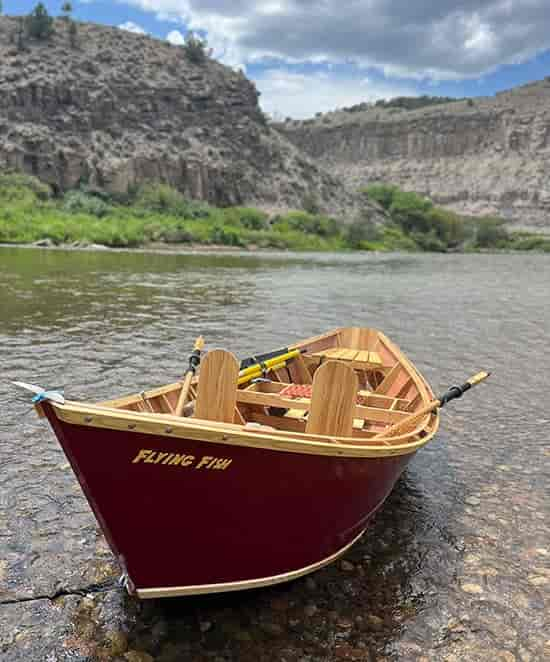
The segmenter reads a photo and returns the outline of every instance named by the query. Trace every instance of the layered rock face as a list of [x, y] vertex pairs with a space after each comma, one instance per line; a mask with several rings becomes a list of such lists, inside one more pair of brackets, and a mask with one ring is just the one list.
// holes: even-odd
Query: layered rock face
[[350, 185], [359, 186], [374, 182], [394, 183], [405, 189], [428, 195], [436, 202], [462, 213], [471, 214], [497, 214], [505, 218], [515, 227], [550, 233], [550, 78], [490, 97], [451, 103], [413, 111], [372, 107], [362, 112], [334, 112], [315, 119], [278, 125], [278, 129], [298, 147], [332, 168], [330, 172], [341, 175]]
[[350, 217], [359, 206], [358, 197], [344, 188], [339, 180], [322, 170], [265, 122], [254, 85], [242, 75], [210, 59], [200, 64], [191, 63], [181, 48], [151, 38], [103, 26], [78, 23], [77, 48], [70, 48], [69, 23], [57, 19], [54, 36], [47, 42], [29, 41], [20, 53], [14, 44], [17, 25], [14, 19], [0, 17], [0, 168], [14, 168], [37, 176], [61, 191], [86, 183], [113, 192], [125, 193], [145, 181], [156, 180], [171, 184], [189, 196], [216, 204], [255, 204], [270, 209], [301, 207], [304, 199], [313, 195], [326, 211]]

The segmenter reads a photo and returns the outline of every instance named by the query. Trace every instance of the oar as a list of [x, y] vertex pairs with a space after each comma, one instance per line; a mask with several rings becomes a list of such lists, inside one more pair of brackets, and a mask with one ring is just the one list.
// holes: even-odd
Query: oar
[[463, 394], [474, 386], [480, 383], [489, 377], [491, 373], [483, 371], [472, 377], [460, 386], [452, 386], [441, 396], [437, 399], [430, 402], [419, 410], [373, 437], [373, 439], [380, 439], [398, 436], [405, 433], [410, 430], [412, 425], [415, 424], [430, 413], [442, 408], [449, 402], [455, 399], [460, 398]]
[[205, 343], [203, 337], [199, 336], [195, 342], [193, 351], [189, 357], [189, 367], [184, 376], [182, 387], [174, 414], [177, 416], [181, 416], [184, 408], [191, 383], [193, 377], [200, 362], [200, 355]]
[[[259, 378], [264, 374], [264, 370], [259, 367], [254, 373], [250, 373], [239, 376], [237, 384], [241, 385], [253, 380]], [[271, 366], [267, 366], [267, 371], [276, 371], [285, 368], [287, 364], [285, 360], [281, 362]]]
[[[245, 368], [240, 370], [239, 374], [239, 378], [243, 378], [246, 376], [252, 375], [256, 376], [256, 374], [271, 369], [281, 363], [286, 362], [296, 357], [305, 352], [303, 349], [296, 349], [294, 350], [283, 350], [284, 353], [278, 355], [274, 353], [268, 353], [272, 355], [270, 358], [265, 359], [260, 356], [253, 365], [249, 365]], [[269, 355], [263, 355], [264, 357]]]

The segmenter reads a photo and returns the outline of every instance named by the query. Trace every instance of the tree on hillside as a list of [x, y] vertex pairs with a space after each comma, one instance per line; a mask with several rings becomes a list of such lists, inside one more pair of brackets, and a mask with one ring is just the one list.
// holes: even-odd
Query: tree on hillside
[[53, 19], [49, 14], [46, 8], [42, 2], [39, 2], [30, 14], [26, 18], [26, 25], [28, 36], [41, 40], [48, 40], [54, 31], [53, 23]]
[[66, 2], [61, 6], [61, 11], [65, 19], [68, 20], [72, 17], [71, 16], [73, 9], [71, 2]]
[[204, 62], [206, 58], [206, 48], [207, 44], [206, 40], [194, 35], [194, 32], [189, 32], [185, 38], [185, 42], [182, 48], [189, 60], [197, 64], [200, 64]]
[[20, 52], [25, 50], [25, 17], [21, 16], [18, 18], [17, 25], [16, 40], [17, 50]]
[[0, 14], [2, 14], [3, 8], [2, 0], [0, 0]]
[[71, 47], [75, 50], [78, 46], [78, 32], [77, 25], [75, 21], [71, 20], [69, 26], [69, 38]]

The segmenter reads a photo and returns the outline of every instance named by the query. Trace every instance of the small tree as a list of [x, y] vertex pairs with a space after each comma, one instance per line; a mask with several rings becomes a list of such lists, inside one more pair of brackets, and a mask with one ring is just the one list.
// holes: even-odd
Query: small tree
[[78, 46], [78, 31], [76, 22], [71, 20], [69, 26], [69, 38], [71, 47], [75, 50]]
[[30, 14], [27, 16], [26, 21], [27, 32], [29, 36], [41, 40], [48, 40], [54, 31], [53, 23], [53, 19], [49, 14], [46, 8], [42, 2], [39, 2]]
[[193, 32], [189, 32], [185, 40], [183, 47], [185, 53], [189, 60], [197, 64], [202, 64], [206, 58], [206, 50], [207, 42], [199, 37], [195, 36]]
[[3, 5], [2, 0], [0, 0], [0, 14], [2, 14], [3, 9]]
[[22, 15], [18, 18], [17, 27], [16, 42], [18, 51], [23, 51], [25, 48], [25, 19]]
[[71, 18], [71, 16], [73, 9], [71, 2], [66, 2], [62, 5], [61, 10], [62, 14], [63, 13], [65, 19], [67, 20]]

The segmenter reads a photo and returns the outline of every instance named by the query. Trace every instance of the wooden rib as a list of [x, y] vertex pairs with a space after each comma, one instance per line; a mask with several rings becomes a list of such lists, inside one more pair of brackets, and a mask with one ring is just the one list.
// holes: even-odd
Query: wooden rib
[[197, 394], [194, 417], [200, 419], [231, 423], [234, 419], [237, 395], [237, 384], [239, 369], [239, 364], [235, 356], [231, 353], [221, 349], [217, 349], [209, 352], [202, 361]]
[[306, 433], [342, 436], [347, 437], [352, 435], [356, 395], [358, 388], [357, 378], [353, 370], [344, 364], [334, 361], [329, 361], [318, 369], [314, 377], [311, 406], [306, 427]]
[[408, 393], [410, 389], [413, 385], [413, 381], [411, 377], [409, 377], [406, 382], [402, 385], [398, 392], [395, 395], [396, 398], [404, 398]]
[[375, 394], [386, 395], [393, 384], [397, 378], [401, 373], [404, 370], [401, 363], [397, 362], [386, 375], [384, 379], [380, 385], [375, 389]]
[[234, 422], [238, 424], [245, 425], [246, 421], [239, 408], [239, 407], [235, 406], [235, 409]]
[[159, 397], [160, 401], [162, 404], [165, 412], [172, 414], [174, 413], [174, 409], [171, 404], [168, 398], [165, 394], [161, 394]]
[[418, 394], [409, 404], [405, 409], [409, 412], [414, 412], [417, 408], [422, 402], [422, 398], [420, 394]]
[[[98, 406], [102, 406], [116, 408], [127, 406], [141, 400], [141, 396], [138, 394], [132, 394], [126, 396], [98, 403]], [[175, 390], [181, 389], [181, 382], [177, 382], [171, 384], [152, 389], [148, 389], [147, 393], [149, 397], [153, 398], [159, 395], [168, 393]]]
[[312, 378], [311, 374], [307, 368], [303, 358], [300, 354], [288, 363], [288, 369], [292, 382], [298, 384], [312, 384]]
[[[293, 399], [283, 397], [277, 394], [256, 392], [245, 390], [239, 390], [237, 393], [237, 402], [242, 403], [249, 404], [287, 409], [296, 409], [307, 410], [311, 408], [311, 403], [305, 399]], [[399, 422], [409, 414], [404, 412], [392, 411], [385, 409], [359, 405], [355, 405], [353, 418], [360, 418], [365, 420], [376, 421], [388, 424]], [[338, 364], [344, 366], [348, 368], [345, 364]]]

